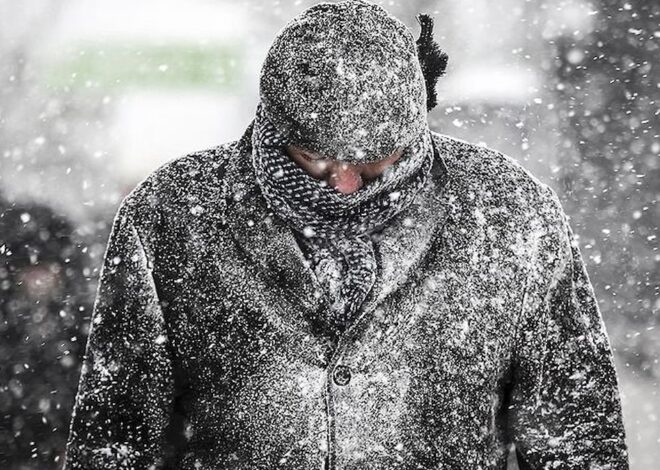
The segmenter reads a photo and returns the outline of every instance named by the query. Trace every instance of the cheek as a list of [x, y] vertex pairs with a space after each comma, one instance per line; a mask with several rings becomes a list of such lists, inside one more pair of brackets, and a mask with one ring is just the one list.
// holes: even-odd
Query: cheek
[[379, 177], [389, 165], [379, 164], [377, 165], [369, 165], [362, 168], [361, 172], [362, 176], [368, 179], [374, 179]]
[[299, 163], [302, 168], [308, 173], [312, 176], [316, 178], [321, 178], [327, 175], [329, 165], [324, 162], [314, 162], [304, 161]]

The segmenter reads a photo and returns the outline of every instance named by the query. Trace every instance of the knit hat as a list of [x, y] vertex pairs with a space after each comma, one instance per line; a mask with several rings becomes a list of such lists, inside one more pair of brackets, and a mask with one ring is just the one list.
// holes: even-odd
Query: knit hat
[[[436, 99], [427, 92], [427, 86], [443, 73], [447, 58], [432, 41], [430, 34], [422, 35], [417, 43], [406, 26], [379, 6], [363, 0], [349, 0], [336, 3], [322, 3], [308, 9], [288, 23], [276, 37], [265, 59], [260, 78], [260, 99], [267, 117], [292, 144], [320, 153], [326, 157], [354, 163], [375, 161], [386, 157], [398, 148], [406, 148], [425, 129], [428, 104]], [[424, 72], [427, 64], [421, 63], [418, 48], [423, 37], [430, 38], [431, 56], [436, 62], [436, 77], [425, 80]]]

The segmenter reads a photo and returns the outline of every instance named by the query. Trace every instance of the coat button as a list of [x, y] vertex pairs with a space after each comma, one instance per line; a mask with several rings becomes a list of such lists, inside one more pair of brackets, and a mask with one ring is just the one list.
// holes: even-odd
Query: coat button
[[347, 385], [350, 381], [351, 377], [351, 372], [349, 367], [344, 365], [337, 365], [333, 372], [333, 377], [335, 384], [340, 385], [338, 386], [343, 386]]

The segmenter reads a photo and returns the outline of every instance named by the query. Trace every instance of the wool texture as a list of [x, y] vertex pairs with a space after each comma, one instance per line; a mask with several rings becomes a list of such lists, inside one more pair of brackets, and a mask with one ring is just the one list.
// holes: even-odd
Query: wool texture
[[354, 193], [342, 194], [323, 181], [312, 177], [286, 154], [287, 139], [270, 121], [260, 105], [257, 110], [252, 139], [252, 159], [257, 181], [266, 200], [276, 214], [281, 217], [303, 237], [297, 237], [304, 245], [303, 249], [311, 254], [312, 267], [325, 294], [329, 296], [332, 309], [331, 325], [342, 331], [348, 326], [371, 289], [376, 278], [377, 264], [372, 235], [408, 206], [426, 183], [432, 167], [434, 154], [430, 132], [427, 127], [404, 152], [403, 156], [384, 171], [381, 176]]
[[276, 127], [294, 144], [340, 160], [355, 162], [375, 161], [387, 156], [396, 148], [409, 146], [426, 127], [427, 111], [426, 85], [414, 37], [406, 25], [379, 6], [362, 0], [351, 0], [334, 3], [324, 3], [311, 7], [289, 22], [276, 37], [267, 54], [260, 75], [260, 96], [265, 112]]

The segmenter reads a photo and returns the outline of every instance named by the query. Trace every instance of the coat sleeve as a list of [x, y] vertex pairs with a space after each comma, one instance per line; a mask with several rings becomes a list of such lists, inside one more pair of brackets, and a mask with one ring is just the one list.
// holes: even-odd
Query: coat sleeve
[[161, 469], [167, 427], [170, 420], [173, 391], [171, 362], [168, 350], [168, 335], [151, 271], [152, 266], [132, 219], [131, 212], [125, 200], [115, 217], [102, 268], [78, 390], [66, 449], [65, 470], [86, 469]]
[[628, 463], [619, 393], [612, 352], [598, 305], [576, 240], [557, 196], [549, 187], [545, 186], [551, 202], [539, 229], [540, 239], [526, 288], [518, 332], [511, 398], [508, 416], [510, 433], [515, 444], [521, 470], [562, 469], [597, 469], [626, 470]]

